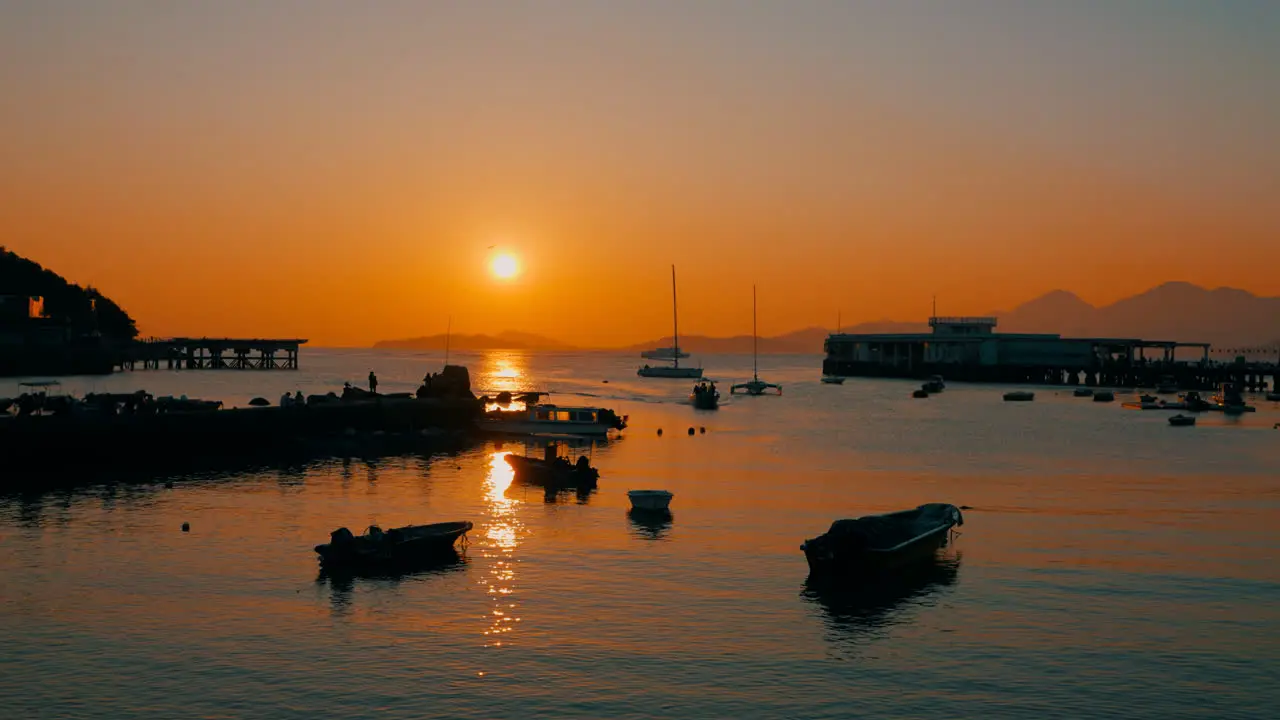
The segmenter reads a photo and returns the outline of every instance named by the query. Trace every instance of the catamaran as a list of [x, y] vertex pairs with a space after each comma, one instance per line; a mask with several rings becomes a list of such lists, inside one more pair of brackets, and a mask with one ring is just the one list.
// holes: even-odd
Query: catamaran
[[731, 394], [743, 391], [750, 395], [762, 395], [768, 390], [776, 390], [777, 394], [781, 395], [781, 385], [763, 382], [758, 376], [758, 335], [756, 325], [756, 288], [753, 284], [753, 381], [732, 385], [730, 389]]
[[675, 270], [672, 264], [673, 325], [673, 345], [669, 348], [659, 348], [641, 353], [643, 358], [659, 360], [666, 360], [671, 362], [672, 366], [651, 366], [647, 364], [637, 370], [639, 377], [697, 379], [702, 377], [703, 371], [701, 367], [680, 367], [680, 359], [689, 356], [680, 350], [678, 340], [678, 317]]

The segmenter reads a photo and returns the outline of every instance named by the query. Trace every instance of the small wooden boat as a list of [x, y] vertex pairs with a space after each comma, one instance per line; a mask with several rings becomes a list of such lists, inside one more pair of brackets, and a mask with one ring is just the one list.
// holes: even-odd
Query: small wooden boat
[[937, 549], [946, 544], [951, 528], [964, 524], [962, 514], [956, 506], [944, 503], [929, 503], [911, 510], [835, 521], [826, 533], [805, 541], [800, 547], [805, 554], [812, 575], [859, 573], [891, 569], [933, 557]]
[[1116, 399], [1114, 393], [1110, 391], [1095, 392], [1093, 399], [1094, 402], [1112, 402]]
[[370, 526], [363, 535], [355, 536], [345, 527], [332, 531], [330, 543], [314, 546], [321, 565], [328, 567], [359, 567], [382, 566], [413, 562], [434, 556], [445, 555], [453, 551], [454, 544], [474, 526], [469, 520], [422, 525], [411, 525], [383, 531], [378, 526]]
[[720, 393], [713, 383], [708, 384], [704, 382], [694, 386], [690, 394], [689, 399], [696, 409], [711, 410], [717, 409], [719, 405]]
[[632, 490], [627, 492], [633, 510], [653, 511], [658, 512], [667, 511], [674, 494], [664, 490]]
[[824, 375], [821, 379], [822, 384], [843, 384], [845, 378], [842, 376], [828, 375]]
[[1204, 400], [1197, 391], [1189, 391], [1182, 396], [1182, 403], [1186, 409], [1193, 412], [1197, 412], [1209, 410], [1211, 406], [1209, 402]]
[[585, 455], [579, 456], [576, 462], [571, 463], [567, 458], [557, 456], [554, 446], [549, 446], [545, 458], [534, 458], [511, 454], [504, 456], [505, 461], [513, 468], [514, 481], [554, 488], [590, 488], [596, 486], [599, 476], [599, 470], [590, 466], [590, 462]]
[[1093, 388], [1078, 388], [1074, 390], [1073, 395], [1075, 397], [1089, 397], [1093, 396], [1094, 392]]
[[945, 388], [945, 383], [940, 375], [933, 375], [923, 384], [922, 389], [927, 393], [932, 394], [941, 393]]
[[1196, 417], [1179, 414], [1168, 418], [1169, 424], [1172, 426], [1180, 427], [1185, 426], [1194, 426], [1196, 423]]
[[1028, 402], [1033, 401], [1035, 396], [1033, 392], [1025, 391], [1013, 391], [1004, 394], [1003, 399], [1008, 402]]
[[912, 396], [913, 398], [918, 399], [928, 398], [930, 394], [928, 390], [922, 388], [917, 390], [913, 391]]

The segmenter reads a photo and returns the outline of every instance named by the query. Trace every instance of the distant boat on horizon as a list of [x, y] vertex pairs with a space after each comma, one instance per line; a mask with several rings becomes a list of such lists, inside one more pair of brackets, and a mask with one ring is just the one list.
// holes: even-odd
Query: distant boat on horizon
[[670, 360], [687, 358], [690, 357], [689, 353], [683, 351], [676, 347], [664, 347], [644, 351], [640, 353], [641, 357], [647, 359]]
[[642, 356], [651, 359], [658, 359], [672, 362], [672, 366], [655, 366], [645, 365], [637, 370], [639, 377], [666, 378], [697, 379], [702, 377], [703, 371], [701, 367], [680, 367], [679, 360], [690, 356], [679, 349], [678, 330], [678, 305], [677, 301], [675, 267], [671, 266], [672, 274], [673, 326], [673, 345], [668, 348], [660, 348], [642, 352]]

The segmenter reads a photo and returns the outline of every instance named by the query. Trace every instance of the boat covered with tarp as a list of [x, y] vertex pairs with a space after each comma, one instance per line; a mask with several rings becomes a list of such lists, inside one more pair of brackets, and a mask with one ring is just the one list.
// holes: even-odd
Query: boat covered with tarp
[[315, 546], [321, 565], [327, 567], [382, 567], [413, 563], [436, 557], [445, 557], [454, 552], [455, 543], [474, 527], [471, 521], [455, 521], [422, 525], [409, 525], [384, 531], [377, 526], [370, 526], [364, 534], [357, 536], [345, 527], [332, 531], [330, 542]]
[[581, 455], [574, 461], [559, 455], [554, 445], [548, 445], [545, 450], [545, 456], [541, 458], [510, 454], [504, 456], [505, 462], [512, 467], [514, 479], [518, 482], [547, 487], [586, 488], [596, 487], [599, 476], [599, 470], [591, 465], [587, 456]]
[[834, 521], [826, 533], [807, 540], [800, 546], [806, 557], [812, 574], [849, 574], [891, 569], [933, 556], [936, 550], [946, 544], [952, 528], [963, 524], [963, 517], [959, 507], [944, 503], [928, 503], [911, 510]]

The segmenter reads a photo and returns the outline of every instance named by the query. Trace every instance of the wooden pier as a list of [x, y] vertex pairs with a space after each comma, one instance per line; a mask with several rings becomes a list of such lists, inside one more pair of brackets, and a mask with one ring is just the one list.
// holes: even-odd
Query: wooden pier
[[119, 363], [121, 370], [146, 369], [205, 369], [267, 370], [274, 369], [295, 370], [299, 368], [298, 358], [300, 346], [306, 343], [307, 339], [244, 339], [222, 338], [151, 338], [135, 342], [122, 352]]

